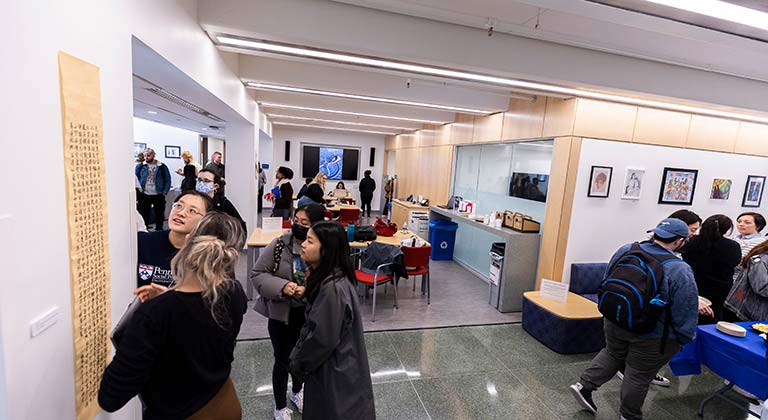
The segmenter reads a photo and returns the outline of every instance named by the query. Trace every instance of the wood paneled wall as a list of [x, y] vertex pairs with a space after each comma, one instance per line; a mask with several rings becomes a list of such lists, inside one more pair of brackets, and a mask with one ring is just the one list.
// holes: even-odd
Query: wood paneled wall
[[391, 136], [386, 139], [386, 150], [396, 150], [396, 172], [399, 177], [399, 196], [422, 194], [434, 203], [445, 203], [450, 193], [455, 145], [543, 139], [555, 139], [554, 151], [537, 277], [537, 289], [542, 278], [561, 281], [571, 219], [572, 206], [582, 138], [590, 138], [761, 156], [768, 156], [768, 125], [585, 99], [563, 99], [537, 96], [531, 100], [512, 99], [506, 112], [483, 116], [457, 114], [454, 123], [437, 126], [427, 126], [413, 133]]

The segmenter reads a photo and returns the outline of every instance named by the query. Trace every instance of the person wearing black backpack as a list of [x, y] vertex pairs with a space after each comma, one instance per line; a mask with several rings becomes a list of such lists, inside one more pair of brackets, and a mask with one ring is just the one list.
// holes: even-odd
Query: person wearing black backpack
[[597, 408], [592, 399], [592, 393], [609, 380], [621, 369], [626, 368], [621, 388], [621, 417], [627, 420], [641, 420], [643, 404], [651, 382], [663, 366], [686, 344], [693, 340], [698, 318], [698, 291], [691, 267], [674, 254], [684, 245], [689, 234], [687, 224], [679, 219], [667, 218], [647, 232], [654, 234], [648, 242], [625, 244], [614, 254], [598, 291], [598, 308], [604, 317], [605, 346], [592, 361], [592, 365], [582, 373], [580, 381], [570, 386], [570, 390], [579, 404], [588, 411], [596, 414]]

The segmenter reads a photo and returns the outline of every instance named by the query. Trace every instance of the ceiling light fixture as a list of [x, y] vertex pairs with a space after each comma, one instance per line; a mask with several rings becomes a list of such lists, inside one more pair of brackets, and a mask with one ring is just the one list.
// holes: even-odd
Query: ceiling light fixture
[[419, 129], [422, 127], [404, 127], [383, 125], [379, 124], [375, 124], [352, 122], [306, 117], [295, 116], [267, 113], [266, 115], [271, 118], [282, 119], [292, 119], [296, 120], [309, 121], [347, 125], [362, 126], [384, 128], [399, 130], [403, 130], [414, 131]]
[[646, 1], [707, 16], [740, 24], [764, 30], [768, 30], [768, 13], [742, 6], [718, 0], [646, 0]]
[[154, 115], [158, 113], [159, 112], [155, 111], [150, 110], [146, 112], [149, 114], [150, 114]]
[[321, 90], [279, 85], [251, 81], [245, 83], [247, 87], [262, 90], [268, 90], [289, 92], [310, 94], [348, 99], [369, 101], [383, 103], [437, 109], [447, 111], [481, 115], [486, 115], [501, 111], [499, 110], [486, 110], [473, 108], [457, 107], [453, 106], [436, 104], [379, 97]]
[[[542, 92], [570, 97], [579, 97], [682, 112], [768, 124], [768, 118], [744, 113], [719, 110], [697, 106], [676, 104], [671, 102], [636, 98], [614, 94], [602, 93], [542, 83], [449, 69], [364, 56], [338, 53], [326, 50], [270, 42], [231, 35], [215, 34], [213, 38], [217, 44], [257, 51], [263, 51], [336, 62], [447, 78]], [[683, 3], [670, 0], [651, 0], [655, 1], [667, 1], [671, 3]], [[690, 4], [698, 3], [698, 1], [685, 1]], [[711, 0], [702, 3], [710, 3]]]
[[365, 117], [385, 119], [418, 123], [437, 125], [441, 125], [449, 123], [451, 121], [443, 121], [423, 119], [399, 117], [375, 114], [345, 111], [321, 108], [317, 108], [301, 106], [264, 102], [260, 102], [259, 104], [264, 107], [271, 108], [286, 109], [297, 110], [345, 115]]
[[395, 135], [398, 133], [376, 131], [368, 130], [364, 130], [349, 128], [343, 128], [329, 127], [313, 125], [292, 123], [280, 122], [273, 122], [272, 125], [290, 126], [311, 128], [324, 129], [328, 130], [345, 131], [358, 132], [374, 134], [391, 135]]

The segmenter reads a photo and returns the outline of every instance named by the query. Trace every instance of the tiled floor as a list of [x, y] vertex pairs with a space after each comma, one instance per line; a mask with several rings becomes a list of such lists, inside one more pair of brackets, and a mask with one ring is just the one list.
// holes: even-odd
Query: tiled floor
[[[583, 419], [618, 420], [618, 396], [621, 382], [614, 378], [594, 394], [599, 413], [596, 417], [581, 410], [568, 391], [568, 386], [577, 380], [582, 370], [587, 367], [593, 355], [559, 355], [549, 350], [525, 333], [519, 325], [502, 325], [389, 332], [366, 333], [366, 342], [372, 376], [378, 420], [446, 420]], [[271, 420], [274, 401], [271, 392], [272, 349], [268, 340], [238, 342], [232, 374], [243, 407], [245, 419]], [[646, 419], [670, 420], [699, 419], [696, 413], [699, 402], [707, 395], [722, 386], [722, 379], [709, 372], [690, 377], [674, 377], [665, 367], [662, 372], [670, 377], [673, 385], [669, 388], [652, 387], [644, 407]], [[746, 419], [745, 415], [722, 402], [716, 400], [707, 406], [704, 419]], [[296, 413], [294, 419], [302, 418]]]
[[[499, 324], [521, 321], [521, 313], [501, 313], [487, 303], [489, 285], [459, 265], [451, 261], [432, 261], [430, 265], [431, 275], [431, 304], [427, 306], [427, 298], [420, 293], [420, 277], [414, 277], [406, 281], [401, 281], [398, 290], [399, 309], [394, 309], [394, 296], [392, 286], [388, 285], [388, 294], [384, 294], [383, 286], [377, 290], [376, 322], [371, 322], [372, 301], [370, 297], [364, 303], [361, 300], [365, 331], [384, 331], [455, 326]], [[267, 319], [250, 309], [244, 319], [239, 339], [259, 339], [268, 337], [267, 328]], [[245, 279], [245, 257], [243, 254], [238, 269], [238, 279]], [[413, 290], [413, 281], [417, 282], [415, 294]]]

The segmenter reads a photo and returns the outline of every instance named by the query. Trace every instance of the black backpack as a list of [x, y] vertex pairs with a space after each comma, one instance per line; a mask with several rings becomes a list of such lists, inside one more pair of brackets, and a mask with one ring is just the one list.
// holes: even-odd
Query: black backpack
[[661, 286], [663, 281], [663, 267], [665, 263], [680, 259], [670, 253], [658, 254], [651, 254], [643, 250], [639, 243], [633, 243], [629, 251], [620, 256], [614, 264], [608, 268], [606, 275], [598, 289], [598, 309], [606, 319], [626, 330], [638, 333], [647, 333], [653, 331], [664, 311], [668, 312], [664, 327], [664, 336], [661, 341], [666, 342], [670, 319], [669, 309], [667, 302], [663, 301], [660, 295]]

